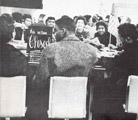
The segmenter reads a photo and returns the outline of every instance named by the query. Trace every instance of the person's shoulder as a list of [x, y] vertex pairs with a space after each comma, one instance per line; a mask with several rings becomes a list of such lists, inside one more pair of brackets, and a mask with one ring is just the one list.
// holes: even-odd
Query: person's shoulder
[[18, 51], [15, 47], [9, 44], [6, 44], [2, 46], [2, 51], [8, 52], [17, 51]]
[[86, 44], [89, 49], [95, 50], [98, 49], [94, 46], [88, 43]]
[[47, 45], [45, 49], [43, 50], [43, 54], [49, 55], [55, 53], [55, 52], [59, 46], [59, 43], [57, 42], [53, 43], [51, 43]]
[[96, 32], [94, 36], [97, 37], [99, 36], [98, 32]]
[[2, 54], [6, 54], [10, 57], [13, 58], [22, 57], [26, 58], [24, 54], [20, 52], [20, 50], [15, 48], [15, 47], [9, 44], [8, 44], [4, 45], [4, 47], [2, 49]]
[[81, 42], [82, 48], [87, 50], [88, 51], [92, 51], [92, 52], [96, 51], [96, 47], [95, 47], [92, 45], [91, 45], [88, 43]]
[[111, 37], [116, 39], [116, 38], [113, 34], [108, 31], [106, 33], [109, 37], [111, 34]]

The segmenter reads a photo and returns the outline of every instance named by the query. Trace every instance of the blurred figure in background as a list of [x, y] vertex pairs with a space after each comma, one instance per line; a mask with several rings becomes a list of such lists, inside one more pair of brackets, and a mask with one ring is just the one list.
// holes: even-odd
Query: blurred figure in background
[[82, 41], [86, 38], [86, 34], [85, 34], [84, 30], [86, 23], [86, 18], [82, 16], [78, 16], [76, 20], [76, 26], [75, 33], [78, 38]]
[[53, 30], [52, 34], [53, 32], [52, 37], [52, 42], [56, 42], [55, 33], [55, 17], [48, 17], [46, 20], [46, 26], [48, 27], [52, 27], [52, 32]]
[[46, 25], [47, 27], [51, 27], [55, 28], [55, 17], [48, 17], [46, 20]]
[[93, 39], [94, 37], [95, 32], [96, 34], [96, 28], [94, 24], [93, 17], [90, 15], [86, 15], [84, 16], [86, 19], [86, 23], [87, 23], [84, 30], [86, 34], [87, 38], [86, 36], [87, 40], [89, 37], [89, 39]]
[[13, 19], [15, 23], [17, 22], [18, 23], [22, 23], [22, 14], [19, 12], [13, 12], [12, 15]]
[[78, 16], [74, 16], [73, 19], [76, 24], [76, 20]]
[[29, 41], [30, 33], [30, 27], [32, 23], [32, 18], [30, 14], [24, 14], [22, 17], [22, 24], [20, 26], [16, 26], [15, 30], [16, 34], [15, 36], [15, 40], [21, 40], [26, 43], [27, 43], [28, 39]]
[[40, 14], [38, 19], [38, 23], [36, 24], [45, 25], [44, 21], [44, 17], [47, 15], [44, 14]]
[[86, 24], [90, 26], [91, 28], [92, 26], [92, 16], [90, 15], [86, 15], [84, 16], [86, 19]]

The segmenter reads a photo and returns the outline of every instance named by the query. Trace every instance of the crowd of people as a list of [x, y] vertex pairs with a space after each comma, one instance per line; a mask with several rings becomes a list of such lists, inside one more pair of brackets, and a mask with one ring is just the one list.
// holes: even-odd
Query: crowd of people
[[[70, 77], [79, 76], [83, 76], [88, 77], [92, 82], [95, 75], [93, 69], [96, 64], [98, 63], [99, 59], [96, 52], [106, 47], [110, 47], [110, 49], [121, 50], [125, 51], [118, 56], [117, 65], [113, 69], [113, 71], [110, 77], [110, 81], [114, 81], [114, 84], [122, 84], [125, 86], [123, 90], [118, 92], [120, 92], [123, 94], [123, 99], [116, 104], [115, 108], [111, 106], [112, 111], [118, 111], [117, 114], [111, 113], [95, 113], [95, 109], [92, 109], [93, 116], [93, 120], [136, 120], [136, 114], [124, 114], [123, 105], [125, 101], [126, 89], [127, 79], [129, 75], [138, 75], [138, 64], [137, 60], [138, 54], [138, 35], [137, 26], [131, 23], [126, 22], [118, 26], [118, 32], [120, 36], [121, 46], [117, 46], [117, 38], [108, 31], [108, 25], [110, 18], [108, 15], [105, 19], [98, 15], [93, 16], [89, 15], [81, 16], [76, 16], [72, 18], [66, 15], [64, 15], [60, 18], [56, 20], [55, 17], [47, 17], [46, 21], [44, 21], [45, 14], [40, 15], [37, 23], [33, 23], [31, 14], [22, 14], [18, 12], [14, 12], [12, 15], [5, 13], [0, 16], [0, 74], [1, 77], [8, 77], [24, 75], [27, 76], [28, 66], [28, 60], [26, 56], [13, 46], [8, 43], [13, 39], [27, 43], [31, 34], [31, 25], [36, 24], [42, 26], [53, 27], [53, 43], [50, 44], [43, 50], [38, 68], [37, 69], [36, 73], [31, 81], [31, 86], [33, 93], [32, 101], [27, 105], [27, 109], [26, 114], [24, 119], [29, 120], [44, 120], [48, 119], [47, 110], [48, 110], [49, 92], [50, 77], [55, 76], [65, 76]], [[120, 17], [118, 20], [120, 21]], [[100, 106], [102, 107], [102, 103]]]

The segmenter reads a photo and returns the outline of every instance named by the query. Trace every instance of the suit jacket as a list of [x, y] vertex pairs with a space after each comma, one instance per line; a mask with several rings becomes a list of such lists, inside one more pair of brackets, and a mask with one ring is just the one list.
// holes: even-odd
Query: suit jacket
[[24, 54], [20, 52], [21, 51], [15, 48], [12, 45], [6, 44], [3, 45], [1, 45], [0, 60], [0, 76], [7, 77], [18, 76], [22, 75], [26, 75], [27, 67], [27, 59]]
[[43, 85], [43, 86], [48, 84], [48, 78], [52, 76], [70, 76], [68, 77], [75, 76], [87, 76], [89, 71], [94, 65], [97, 61], [98, 59], [96, 55], [96, 48], [88, 44], [81, 41], [74, 35], [69, 35], [71, 36], [68, 36], [59, 42], [53, 43], [49, 45], [43, 50], [41, 58], [40, 65], [38, 68], [36, 76], [36, 81], [40, 84], [38, 85]]
[[39, 66], [36, 74], [36, 78], [34, 82], [33, 93], [34, 91], [34, 96], [32, 95], [33, 96], [30, 104], [27, 110], [26, 117], [28, 117], [30, 119], [37, 120], [39, 119], [44, 120], [48, 119], [48, 115], [46, 114], [48, 109], [49, 97], [49, 78], [52, 76], [87, 76], [89, 71], [94, 65], [97, 61], [96, 50], [97, 49], [92, 46], [79, 40], [75, 35], [71, 35], [69, 36], [68, 36], [59, 42], [52, 43], [50, 44], [43, 50]]
[[[15, 30], [16, 34], [15, 35], [15, 40], [21, 40], [23, 31], [24, 30], [19, 27], [16, 27]], [[30, 33], [30, 28], [29, 28], [25, 30], [24, 33], [24, 39], [25, 43], [27, 43], [31, 34]]]

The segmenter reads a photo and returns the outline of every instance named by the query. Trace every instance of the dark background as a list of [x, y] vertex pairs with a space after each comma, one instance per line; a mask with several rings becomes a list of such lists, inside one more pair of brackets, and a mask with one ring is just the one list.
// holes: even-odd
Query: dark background
[[42, 0], [0, 0], [0, 6], [14, 7], [25, 8], [39, 9], [42, 9], [43, 7]]

